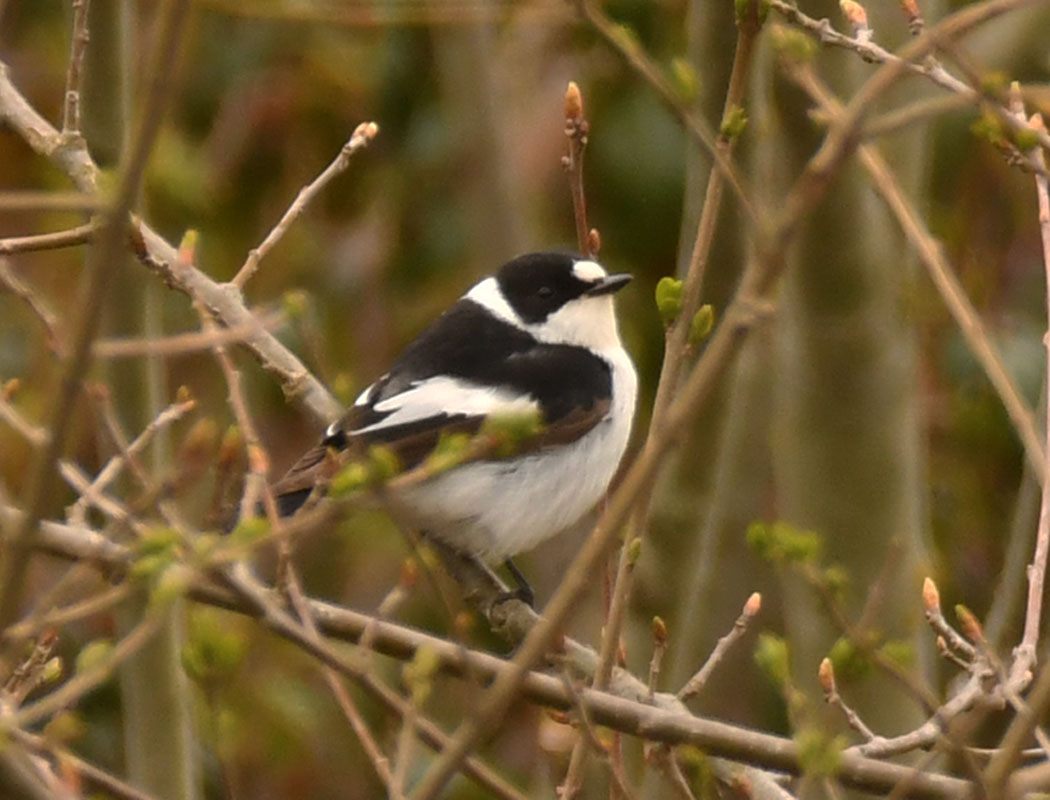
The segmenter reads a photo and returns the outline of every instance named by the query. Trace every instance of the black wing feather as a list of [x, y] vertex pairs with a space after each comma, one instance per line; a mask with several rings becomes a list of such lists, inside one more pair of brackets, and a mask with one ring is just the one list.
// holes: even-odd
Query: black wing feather
[[580, 347], [541, 343], [525, 331], [498, 318], [472, 300], [462, 299], [412, 342], [388, 372], [374, 384], [360, 404], [353, 407], [321, 444], [306, 453], [273, 488], [283, 513], [291, 513], [305, 501], [313, 487], [330, 479], [338, 459], [325, 456], [346, 450], [353, 456], [375, 443], [392, 447], [406, 470], [418, 465], [430, 453], [444, 432], [476, 433], [485, 419], [481, 415], [439, 414], [402, 424], [368, 428], [380, 423], [394, 411], [377, 411], [376, 406], [433, 377], [446, 376], [485, 386], [497, 386], [532, 397], [539, 404], [545, 428], [529, 449], [567, 444], [581, 437], [607, 416], [611, 401], [611, 368], [605, 360]]

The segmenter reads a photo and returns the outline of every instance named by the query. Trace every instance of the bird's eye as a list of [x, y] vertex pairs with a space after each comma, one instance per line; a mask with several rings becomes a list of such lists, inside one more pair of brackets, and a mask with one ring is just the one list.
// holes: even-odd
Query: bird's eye
[[542, 299], [549, 299], [553, 294], [553, 289], [549, 286], [541, 286], [538, 290], [537, 295]]

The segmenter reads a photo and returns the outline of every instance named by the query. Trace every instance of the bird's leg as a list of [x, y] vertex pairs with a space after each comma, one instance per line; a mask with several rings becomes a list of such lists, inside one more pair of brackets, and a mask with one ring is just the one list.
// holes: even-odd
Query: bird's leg
[[535, 599], [533, 589], [525, 577], [513, 562], [510, 558], [505, 560], [504, 564], [517, 586], [515, 590], [504, 593], [498, 600], [517, 599], [527, 604], [530, 608], [534, 608]]

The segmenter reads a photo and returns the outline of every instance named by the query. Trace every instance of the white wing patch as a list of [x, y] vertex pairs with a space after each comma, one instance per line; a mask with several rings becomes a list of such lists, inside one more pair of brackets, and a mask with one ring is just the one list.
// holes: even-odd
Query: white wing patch
[[390, 414], [380, 421], [354, 431], [355, 434], [373, 432], [386, 428], [410, 423], [445, 414], [450, 415], [464, 414], [474, 416], [501, 413], [511, 414], [536, 412], [540, 409], [532, 398], [497, 388], [484, 386], [445, 376], [439, 376], [417, 382], [405, 391], [381, 401], [374, 406], [374, 411]]
[[[373, 383], [365, 388], [355, 400], [353, 405], [358, 406], [367, 405], [371, 394], [376, 385], [376, 383]], [[385, 375], [376, 382], [381, 382], [386, 377]]]

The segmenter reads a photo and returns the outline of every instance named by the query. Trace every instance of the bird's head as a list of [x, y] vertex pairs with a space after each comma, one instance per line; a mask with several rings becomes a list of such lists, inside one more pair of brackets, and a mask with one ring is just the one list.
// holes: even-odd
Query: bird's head
[[479, 283], [467, 296], [501, 317], [523, 328], [538, 339], [547, 343], [577, 345], [599, 351], [619, 347], [619, 343], [612, 295], [632, 280], [629, 274], [609, 274], [597, 262], [578, 255], [553, 252], [543, 252], [520, 256], [506, 263], [495, 276]]

